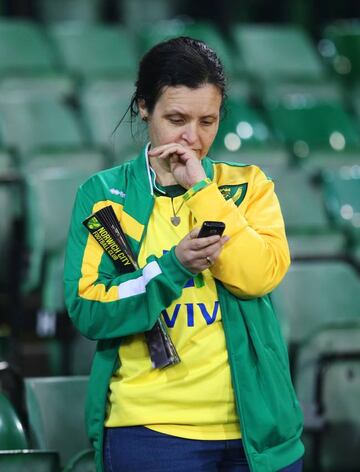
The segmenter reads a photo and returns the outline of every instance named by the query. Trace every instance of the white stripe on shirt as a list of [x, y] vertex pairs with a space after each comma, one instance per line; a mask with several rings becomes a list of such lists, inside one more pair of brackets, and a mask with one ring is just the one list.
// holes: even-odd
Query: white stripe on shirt
[[156, 261], [152, 261], [144, 267], [142, 271], [142, 275], [135, 279], [129, 280], [123, 283], [118, 286], [118, 293], [119, 299], [122, 299], [141, 294], [146, 292], [146, 286], [153, 278], [162, 273], [160, 267]]

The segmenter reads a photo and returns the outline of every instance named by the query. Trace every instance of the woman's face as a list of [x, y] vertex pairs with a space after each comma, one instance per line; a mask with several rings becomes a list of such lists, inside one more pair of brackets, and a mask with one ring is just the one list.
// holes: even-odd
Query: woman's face
[[169, 86], [165, 88], [156, 103], [153, 112], [149, 114], [144, 104], [139, 104], [140, 111], [142, 118], [146, 117], [148, 124], [148, 131], [152, 147], [156, 147], [162, 145], [172, 143], [178, 143], [193, 150], [199, 159], [205, 157], [216, 135], [219, 126], [220, 110], [222, 99], [219, 89], [215, 86], [211, 84], [206, 84], [198, 88], [194, 89], [183, 86]]

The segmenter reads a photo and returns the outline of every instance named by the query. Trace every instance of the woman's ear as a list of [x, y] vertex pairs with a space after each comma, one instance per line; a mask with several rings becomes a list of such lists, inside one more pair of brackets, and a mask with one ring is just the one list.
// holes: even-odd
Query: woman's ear
[[145, 100], [144, 99], [140, 99], [138, 102], [138, 107], [140, 114], [141, 119], [146, 122], [148, 119], [148, 111], [145, 104]]

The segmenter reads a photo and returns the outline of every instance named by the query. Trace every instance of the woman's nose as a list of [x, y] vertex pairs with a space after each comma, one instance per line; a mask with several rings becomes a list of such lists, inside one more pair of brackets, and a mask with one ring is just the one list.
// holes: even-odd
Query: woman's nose
[[192, 125], [190, 125], [186, 127], [186, 128], [183, 132], [181, 137], [185, 142], [186, 140], [186, 144], [190, 145], [195, 144], [198, 138], [198, 135], [196, 126]]

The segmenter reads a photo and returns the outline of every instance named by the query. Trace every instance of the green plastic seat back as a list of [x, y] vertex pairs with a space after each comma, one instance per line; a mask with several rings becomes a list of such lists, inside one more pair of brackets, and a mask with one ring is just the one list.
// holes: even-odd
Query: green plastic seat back
[[0, 451], [0, 470], [5, 472], [60, 472], [59, 455], [54, 451], [45, 451], [23, 450], [19, 451], [13, 450], [15, 451]]
[[[350, 354], [357, 351], [360, 341], [360, 322], [348, 322], [340, 323], [336, 322], [332, 325], [331, 323], [322, 327], [317, 332], [301, 345], [296, 367], [296, 389], [300, 402], [305, 405], [310, 405], [316, 401], [316, 374], [319, 361], [322, 355], [330, 355], [339, 356], [342, 354]], [[342, 411], [338, 411], [343, 417], [348, 414], [345, 407]], [[333, 410], [330, 415], [337, 414]], [[338, 389], [341, 392], [342, 387]], [[357, 416], [360, 413], [356, 412]]]
[[260, 112], [255, 108], [251, 106], [244, 100], [240, 98], [229, 98], [226, 103], [225, 111], [220, 123], [218, 132], [210, 152], [210, 156], [218, 160], [232, 161], [247, 164], [254, 164], [263, 167], [281, 166], [285, 167], [288, 162], [288, 153], [284, 146], [278, 144], [273, 138], [272, 133]]
[[102, 4], [101, 0], [37, 0], [37, 10], [41, 19], [47, 24], [52, 23], [56, 23], [69, 20], [90, 23], [100, 21], [101, 15]]
[[23, 20], [16, 20], [2, 19], [0, 22], [0, 75], [19, 74], [33, 74], [53, 71], [55, 67], [55, 56], [50, 44], [41, 30], [36, 24]]
[[129, 111], [121, 124], [117, 127], [120, 120], [130, 105], [131, 98], [134, 92], [134, 86], [132, 81], [126, 80], [121, 81], [92, 83], [83, 89], [80, 99], [84, 121], [88, 129], [91, 141], [94, 145], [103, 147], [116, 154], [129, 149], [140, 149], [144, 142], [137, 134], [137, 129], [136, 124], [132, 130], [130, 122], [130, 116]]
[[[36, 287], [41, 283], [41, 268], [45, 265], [44, 271], [51, 270], [54, 276], [54, 280], [50, 277], [45, 278], [45, 285], [53, 284], [62, 296], [62, 262], [71, 216], [73, 205], [78, 187], [86, 180], [89, 175], [88, 171], [69, 167], [43, 167], [28, 173], [26, 181], [27, 221], [27, 228], [26, 239], [29, 252], [29, 268], [23, 288], [24, 292]], [[52, 264], [52, 258], [56, 260], [56, 264]]]
[[17, 414], [11, 403], [4, 394], [0, 393], [0, 450], [15, 449], [24, 449], [28, 446], [25, 432]]
[[324, 193], [325, 203], [330, 216], [335, 223], [341, 228], [350, 232], [360, 243], [360, 166], [353, 166], [340, 168], [338, 172], [326, 172], [324, 175]]
[[294, 94], [288, 97], [285, 102], [272, 103], [267, 105], [267, 113], [273, 128], [280, 139], [291, 147], [294, 154], [301, 158], [307, 158], [312, 151], [319, 149], [323, 149], [333, 153], [340, 153], [347, 149], [354, 147], [358, 147], [360, 143], [359, 136], [356, 126], [351, 117], [338, 102], [327, 102], [317, 101], [315, 97]]
[[55, 167], [42, 170], [28, 176], [29, 196], [32, 200], [31, 206], [36, 204], [36, 209], [32, 210], [37, 213], [32, 222], [40, 227], [45, 250], [56, 250], [65, 244], [72, 209], [77, 189], [86, 178], [87, 174], [70, 170], [65, 168], [57, 168]]
[[326, 58], [330, 61], [336, 73], [337, 72], [342, 79], [348, 80], [355, 84], [360, 78], [360, 21], [345, 21], [339, 21], [326, 27], [323, 36], [331, 44], [326, 44], [327, 53]]
[[267, 175], [274, 181], [275, 187], [275, 191], [279, 199], [285, 223], [291, 255], [294, 258], [299, 257], [338, 256], [343, 254], [345, 239], [341, 231], [331, 225], [326, 212], [323, 200], [320, 186], [314, 183], [306, 173], [300, 168], [281, 168], [279, 165], [268, 170]]
[[319, 57], [318, 57], [314, 46], [304, 31], [292, 26], [254, 25], [238, 25], [233, 28], [233, 34], [234, 40], [242, 56], [245, 70], [257, 79], [268, 80], [280, 79], [283, 80], [296, 80], [300, 79], [313, 80], [321, 80], [324, 76], [324, 70]]
[[94, 451], [91, 449], [87, 449], [89, 450], [82, 451], [73, 458], [70, 461], [65, 468], [63, 472], [96, 472], [96, 469], [94, 457]]
[[264, 119], [259, 112], [259, 111], [252, 107], [242, 100], [228, 99], [223, 117], [220, 122], [219, 129], [213, 145], [214, 149], [232, 150], [237, 151], [242, 148], [264, 148], [272, 142], [272, 137], [271, 132]]
[[289, 233], [299, 232], [308, 233], [314, 233], [324, 231], [330, 231], [330, 226], [323, 203], [321, 191], [319, 187], [312, 183], [308, 175], [302, 169], [287, 168], [289, 169], [273, 169], [268, 173], [268, 177], [274, 181], [275, 187], [275, 191], [279, 200], [287, 229]]
[[74, 22], [69, 22], [54, 26], [50, 29], [50, 33], [58, 48], [63, 62], [67, 70], [75, 74], [85, 77], [128, 77], [135, 78], [137, 66], [137, 57], [135, 45], [127, 31], [119, 26], [100, 25], [102, 24], [93, 25]]
[[324, 326], [330, 323], [341, 323], [360, 320], [360, 280], [354, 269], [349, 265], [343, 262], [303, 262], [293, 263], [283, 281], [274, 291], [272, 297], [280, 317], [287, 329], [289, 342], [297, 344], [303, 341]]
[[84, 146], [85, 140], [78, 118], [72, 110], [64, 104], [55, 100], [47, 99], [32, 99], [14, 100], [12, 96], [8, 101], [4, 101], [0, 103], [0, 116], [4, 137], [5, 144], [18, 150], [23, 156], [29, 153], [41, 150], [49, 150], [75, 148], [80, 148]]
[[88, 378], [79, 376], [69, 377], [25, 378], [26, 402], [29, 417], [29, 424], [31, 439], [36, 448], [56, 450], [59, 452], [61, 465], [65, 465], [73, 456], [83, 450], [89, 449], [90, 445], [85, 431], [84, 410]]
[[358, 407], [358, 401], [360, 394], [360, 358], [349, 360], [341, 359], [341, 356], [359, 352], [360, 338], [360, 323], [346, 323], [342, 326], [336, 325], [323, 328], [304, 344], [301, 347], [296, 367], [295, 384], [298, 398], [305, 411], [305, 419], [315, 413], [317, 381], [317, 374], [319, 370], [319, 362], [322, 356], [332, 356], [334, 360], [323, 367], [322, 402], [324, 410], [322, 414], [326, 422], [326, 427], [322, 433], [321, 447], [317, 449], [323, 469], [335, 472], [339, 470], [356, 470], [358, 463], [358, 443], [357, 439], [360, 433], [360, 411]]

